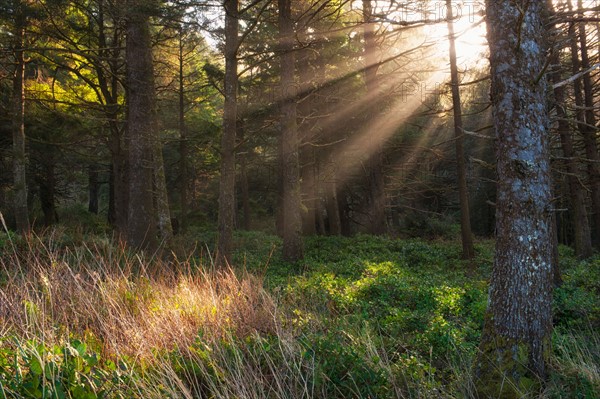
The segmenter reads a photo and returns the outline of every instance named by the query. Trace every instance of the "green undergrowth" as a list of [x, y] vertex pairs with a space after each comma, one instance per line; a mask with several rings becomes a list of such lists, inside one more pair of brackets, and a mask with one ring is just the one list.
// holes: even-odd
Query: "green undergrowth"
[[[168, 313], [167, 323], [187, 323], [188, 331], [159, 347], [150, 347], [150, 357], [131, 354], [107, 333], [93, 331], [94, 325], [70, 325], [68, 335], [21, 335], [0, 316], [0, 331], [5, 336], [0, 342], [0, 398], [430, 398], [475, 398], [471, 368], [476, 356], [484, 320], [489, 276], [493, 258], [493, 241], [478, 241], [474, 261], [461, 261], [459, 241], [402, 240], [364, 235], [353, 237], [316, 237], [305, 239], [305, 260], [294, 265], [281, 261], [279, 238], [255, 232], [236, 232], [235, 278], [221, 281], [218, 274], [204, 283], [194, 274], [211, 268], [209, 254], [214, 241], [214, 234], [197, 235], [184, 244], [196, 250], [183, 262], [167, 266], [185, 268], [190, 275], [184, 282], [171, 278], [166, 281], [144, 274], [146, 268], [140, 258], [98, 235], [69, 246], [67, 233], [41, 238], [42, 248], [14, 237], [0, 236], [0, 248], [18, 247], [33, 251], [39, 259], [54, 257], [49, 266], [67, 258], [75, 277], [89, 268], [105, 267], [107, 259], [120, 269], [115, 300], [131, 320]], [[579, 263], [568, 248], [561, 248], [562, 285], [555, 290], [553, 355], [548, 384], [538, 396], [545, 398], [600, 398], [600, 257]], [[148, 342], [168, 330], [156, 328], [144, 320]], [[267, 288], [265, 294], [256, 293], [256, 289], [245, 285], [247, 274]], [[5, 265], [1, 272], [0, 287], [16, 283]], [[205, 300], [182, 299], [192, 289], [198, 289]], [[175, 290], [174, 299], [162, 300], [159, 294], [166, 287]], [[202, 311], [208, 316], [192, 318], [207, 301], [215, 303]], [[41, 306], [33, 300], [17, 306]], [[64, 327], [55, 322], [51, 327], [59, 331]]]

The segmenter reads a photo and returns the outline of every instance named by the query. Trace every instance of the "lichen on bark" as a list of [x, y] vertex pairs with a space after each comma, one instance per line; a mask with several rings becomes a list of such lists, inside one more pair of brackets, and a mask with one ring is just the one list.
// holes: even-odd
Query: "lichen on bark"
[[546, 374], [545, 365], [548, 359], [551, 329], [552, 263], [553, 256], [551, 187], [546, 98], [548, 87], [543, 73], [546, 60], [545, 25], [546, 2], [487, 0], [488, 39], [490, 47], [494, 125], [496, 133], [497, 180], [496, 221], [496, 253], [491, 280], [488, 312], [476, 367], [477, 388], [481, 397], [515, 398], [536, 389]]

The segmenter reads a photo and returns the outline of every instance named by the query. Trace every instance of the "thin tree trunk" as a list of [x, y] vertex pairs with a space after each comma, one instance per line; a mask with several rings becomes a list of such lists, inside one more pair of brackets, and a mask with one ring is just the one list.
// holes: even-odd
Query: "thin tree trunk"
[[88, 212], [95, 214], [98, 214], [99, 208], [99, 189], [100, 189], [98, 164], [90, 164], [88, 167], [88, 192], [89, 196], [88, 201]]
[[126, 149], [123, 142], [123, 130], [118, 124], [119, 114], [118, 96], [120, 85], [119, 80], [121, 60], [120, 44], [122, 40], [120, 30], [115, 27], [113, 30], [112, 45], [107, 42], [105, 21], [104, 16], [105, 0], [99, 0], [98, 5], [98, 14], [96, 20], [98, 24], [98, 41], [100, 49], [100, 59], [106, 59], [110, 77], [108, 77], [99, 59], [94, 66], [98, 80], [98, 84], [104, 103], [104, 110], [108, 123], [109, 129], [108, 146], [111, 161], [109, 183], [108, 222], [114, 226], [119, 234], [125, 234], [127, 230], [128, 202], [128, 173]]
[[224, 0], [225, 15], [225, 98], [223, 122], [223, 129], [221, 141], [221, 154], [218, 225], [217, 264], [222, 267], [230, 262], [232, 254], [232, 245], [235, 222], [235, 149], [237, 114], [237, 88], [238, 84], [237, 65], [238, 33], [238, 0]]
[[334, 236], [341, 235], [342, 232], [341, 219], [338, 198], [337, 178], [334, 165], [330, 163], [326, 172], [326, 177], [324, 182], [325, 194], [325, 205], [327, 214], [328, 228], [328, 234]]
[[[370, 216], [370, 233], [377, 235], [381, 235], [387, 233], [386, 218], [386, 205], [385, 182], [384, 170], [383, 143], [377, 142], [372, 154], [369, 154], [368, 170], [369, 174], [369, 200], [370, 208], [369, 212]], [[378, 49], [376, 38], [375, 26], [373, 21], [371, 0], [362, 0], [363, 14], [363, 31], [365, 42], [364, 52], [365, 66], [365, 80], [367, 91], [367, 97], [374, 97], [372, 93], [376, 93], [380, 90], [377, 74], [379, 63], [377, 56]], [[378, 117], [375, 107], [371, 106], [367, 118], [373, 119]]]
[[451, 75], [451, 83], [453, 107], [455, 148], [456, 153], [459, 200], [461, 215], [460, 219], [462, 246], [462, 255], [463, 259], [472, 259], [475, 255], [474, 251], [473, 238], [471, 227], [469, 204], [469, 195], [467, 183], [467, 175], [464, 148], [464, 137], [462, 116], [462, 112], [459, 87], [460, 86], [456, 52], [453, 17], [453, 10], [451, 0], [446, 0], [447, 20], [449, 44], [449, 52]]
[[[249, 186], [247, 170], [247, 154], [245, 151], [239, 154], [240, 174], [240, 184], [241, 198], [243, 217], [243, 229], [250, 232], [251, 226], [251, 210], [250, 201]], [[244, 130], [243, 125], [244, 124], [240, 123], [239, 132], [239, 138], [240, 142], [244, 142]]]
[[[579, 169], [576, 160], [576, 154], [573, 143], [571, 128], [568, 121], [568, 115], [565, 108], [566, 101], [565, 88], [564, 86], [554, 88], [554, 107], [557, 119], [557, 126], [563, 152], [566, 162], [571, 207], [573, 211], [573, 219], [575, 246], [575, 250], [578, 257], [583, 258], [587, 258], [591, 256], [593, 252], [590, 229], [587, 211], [585, 204], [585, 197], [579, 177]], [[560, 53], [560, 49], [555, 49], [552, 54], [550, 63], [554, 69], [551, 75], [551, 80], [553, 84], [561, 83], [562, 78], [561, 74]], [[552, 0], [548, 0], [547, 3], [549, 10], [553, 10]]]
[[[313, 50], [309, 46], [299, 51], [298, 71], [301, 90], [304, 96], [300, 101], [298, 111], [302, 122], [300, 126], [301, 135], [300, 156], [301, 191], [302, 199], [302, 230], [304, 235], [311, 236], [316, 234], [316, 210], [315, 206], [316, 198], [315, 186], [316, 182], [315, 163], [315, 149], [312, 142], [314, 138], [315, 125], [313, 111], [314, 94], [312, 93], [313, 87], [314, 72], [311, 68], [310, 61], [310, 56]], [[305, 40], [308, 41], [305, 32]]]
[[476, 370], [478, 393], [480, 397], [516, 397], [540, 386], [535, 382], [546, 377], [546, 365], [550, 352], [552, 325], [552, 215], [549, 143], [547, 123], [549, 117], [546, 107], [547, 83], [543, 73], [546, 60], [545, 2], [532, 2], [528, 0], [487, 0], [486, 5], [492, 84], [491, 88], [496, 138], [497, 177], [496, 224], [496, 252], [490, 285], [490, 296]]
[[[588, 160], [588, 170], [591, 190], [594, 227], [594, 238], [596, 248], [600, 249], [600, 156], [598, 152], [596, 121], [594, 110], [594, 97], [592, 80], [589, 72], [582, 77], [584, 94], [583, 103], [585, 107], [585, 111], [583, 115], [585, 123], [581, 125], [583, 129], [582, 133], [583, 135], [586, 153]], [[590, 67], [587, 39], [586, 27], [584, 22], [580, 22], [578, 25], [581, 56], [581, 70], [588, 70]], [[578, 8], [583, 9], [582, 1], [578, 0]]]
[[185, 106], [184, 63], [184, 53], [183, 28], [180, 28], [179, 47], [178, 61], [179, 63], [179, 110], [178, 108], [180, 141], [179, 145], [180, 159], [180, 203], [179, 228], [182, 233], [186, 231], [187, 227], [188, 201], [188, 186], [189, 182], [188, 169], [188, 143], [185, 120]]
[[321, 169], [317, 151], [315, 151], [315, 195], [315, 210], [316, 216], [317, 234], [321, 235], [325, 235], [327, 234], [324, 216], [324, 211], [323, 207], [322, 198], [326, 197], [323, 192], [322, 182], [321, 177]]
[[281, 90], [283, 97], [281, 101], [281, 158], [283, 163], [282, 178], [283, 190], [282, 194], [283, 200], [283, 260], [293, 262], [304, 258], [303, 250], [301, 210], [299, 164], [299, 144], [297, 128], [297, 104], [295, 74], [294, 29], [291, 14], [291, 0], [278, 0], [279, 19], [279, 42], [281, 54]]
[[161, 240], [161, 244], [168, 244], [173, 236], [173, 230], [170, 212], [166, 183], [166, 179], [162, 149], [162, 144], [158, 130], [156, 127], [151, 131], [153, 135], [150, 143], [152, 151], [153, 179], [153, 184], [155, 203], [155, 210], [158, 222], [158, 228], [159, 236]]
[[30, 231], [30, 226], [28, 213], [27, 184], [26, 178], [27, 160], [25, 146], [25, 96], [24, 83], [25, 71], [24, 46], [24, 36], [26, 20], [22, 2], [15, 11], [14, 51], [15, 61], [15, 68], [13, 78], [13, 94], [12, 103], [13, 107], [12, 118], [13, 160], [14, 207], [16, 226], [18, 233], [25, 234]]
[[348, 200], [348, 191], [347, 185], [344, 185], [340, 188], [339, 186], [337, 192], [338, 192], [337, 196], [340, 219], [340, 229], [342, 235], [348, 237], [352, 235], [351, 221], [350, 214], [350, 208]]

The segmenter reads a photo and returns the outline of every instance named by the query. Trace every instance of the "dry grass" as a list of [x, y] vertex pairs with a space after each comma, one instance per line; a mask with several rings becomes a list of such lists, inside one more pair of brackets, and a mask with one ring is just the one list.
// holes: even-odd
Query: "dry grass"
[[282, 330], [281, 317], [274, 301], [264, 289], [261, 278], [247, 274], [238, 275], [232, 270], [215, 270], [209, 265], [205, 269], [189, 259], [182, 261], [162, 261], [158, 258], [144, 259], [107, 240], [96, 240], [95, 244], [60, 248], [51, 235], [43, 239], [33, 238], [16, 243], [11, 242], [12, 250], [0, 257], [0, 303], [0, 335], [13, 337], [19, 346], [26, 347], [28, 341], [43, 343], [48, 347], [64, 344], [74, 337], [92, 344], [104, 359], [127, 358], [144, 368], [133, 380], [135, 385], [129, 395], [142, 398], [232, 398], [312, 398], [310, 383], [314, 369], [310, 359], [305, 359], [298, 343], [290, 333]]
[[17, 251], [0, 259], [0, 267], [8, 280], [0, 287], [0, 331], [26, 338], [37, 338], [49, 343], [61, 342], [71, 334], [78, 336], [93, 336], [104, 343], [104, 353], [149, 358], [158, 350], [190, 347], [200, 330], [208, 337], [217, 339], [231, 333], [243, 337], [256, 333], [275, 333], [277, 316], [275, 304], [262, 287], [262, 281], [251, 275], [238, 276], [231, 270], [214, 271], [200, 270], [188, 260], [165, 262], [155, 259], [145, 260], [130, 253], [124, 248], [102, 243], [73, 249], [53, 250], [39, 240], [33, 239], [28, 244], [28, 256], [24, 259]]

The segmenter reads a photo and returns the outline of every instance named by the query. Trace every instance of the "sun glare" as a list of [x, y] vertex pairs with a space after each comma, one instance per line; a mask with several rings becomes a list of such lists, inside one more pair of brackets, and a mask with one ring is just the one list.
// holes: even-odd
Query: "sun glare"
[[[455, 19], [453, 21], [455, 36], [455, 46], [459, 67], [466, 68], [472, 68], [478, 65], [481, 61], [485, 59], [485, 53], [487, 48], [486, 31], [486, 27], [482, 16], [472, 8], [468, 8], [464, 6], [454, 6]], [[449, 45], [448, 42], [448, 29], [446, 21], [444, 20], [435, 24], [428, 25], [425, 30], [430, 42], [435, 42], [437, 45], [436, 53], [443, 54], [444, 59], [448, 58]]]

